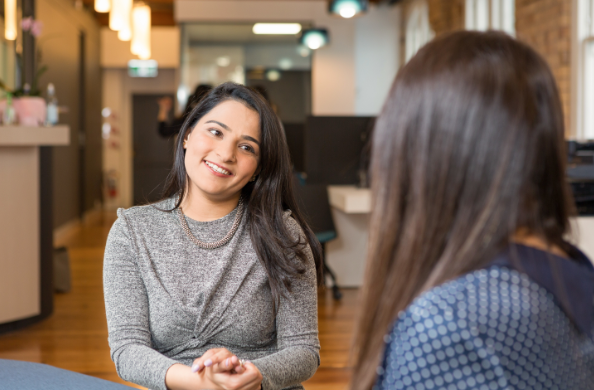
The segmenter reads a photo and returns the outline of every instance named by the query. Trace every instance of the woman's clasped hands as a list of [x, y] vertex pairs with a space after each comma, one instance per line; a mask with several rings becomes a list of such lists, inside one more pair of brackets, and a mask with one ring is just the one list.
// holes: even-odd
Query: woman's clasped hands
[[262, 375], [256, 366], [251, 362], [241, 360], [235, 355], [225, 348], [209, 349], [204, 355], [194, 360], [191, 371], [203, 377], [207, 381], [217, 385], [217, 389], [232, 390], [256, 390], [261, 389]]

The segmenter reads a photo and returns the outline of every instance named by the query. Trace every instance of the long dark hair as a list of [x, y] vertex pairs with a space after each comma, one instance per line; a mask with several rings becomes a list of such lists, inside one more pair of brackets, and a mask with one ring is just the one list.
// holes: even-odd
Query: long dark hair
[[561, 105], [554, 79], [544, 60], [532, 49], [502, 33], [462, 31], [440, 36], [421, 49], [399, 72], [375, 126], [371, 167], [373, 211], [371, 215], [366, 277], [362, 297], [365, 314], [360, 317], [355, 340], [352, 389], [368, 389], [372, 387], [383, 348], [383, 336], [397, 316], [422, 292], [486, 265], [500, 251], [509, 245], [512, 236], [521, 229], [571, 253], [571, 249], [562, 238], [569, 228], [568, 217], [572, 212], [572, 201], [565, 180], [564, 132]]
[[[282, 126], [279, 119], [265, 100], [259, 93], [243, 85], [227, 82], [216, 87], [203, 96], [187, 117], [181, 128], [177, 141], [173, 168], [166, 182], [163, 198], [178, 197], [174, 209], [179, 207], [187, 191], [188, 177], [185, 167], [185, 151], [183, 141], [201, 118], [222, 102], [230, 100], [241, 102], [258, 113], [260, 120], [260, 129], [261, 135], [259, 173], [256, 181], [248, 183], [242, 190], [242, 196], [246, 205], [247, 223], [253, 245], [267, 272], [274, 301], [277, 305], [280, 297], [290, 290], [292, 277], [305, 272], [306, 245], [310, 246], [316, 266], [318, 283], [322, 283], [321, 247], [314, 234], [305, 221], [294, 197], [292, 174], [288, 148]], [[286, 209], [291, 209], [291, 215], [303, 229], [304, 237], [293, 238], [287, 227], [284, 215]]]

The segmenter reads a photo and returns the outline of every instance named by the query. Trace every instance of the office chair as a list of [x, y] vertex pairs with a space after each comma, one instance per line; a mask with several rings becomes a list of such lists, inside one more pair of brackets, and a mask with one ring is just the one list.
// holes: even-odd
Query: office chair
[[325, 274], [329, 275], [333, 283], [332, 287], [333, 297], [336, 301], [342, 299], [342, 294], [336, 281], [336, 277], [334, 273], [327, 264], [325, 253], [325, 244], [330, 241], [336, 238], [337, 234], [332, 217], [326, 185], [320, 184], [300, 184], [298, 180], [295, 180], [294, 187], [295, 197], [300, 208], [305, 216], [306, 220], [322, 247], [322, 251], [324, 272], [324, 285], [325, 283]]

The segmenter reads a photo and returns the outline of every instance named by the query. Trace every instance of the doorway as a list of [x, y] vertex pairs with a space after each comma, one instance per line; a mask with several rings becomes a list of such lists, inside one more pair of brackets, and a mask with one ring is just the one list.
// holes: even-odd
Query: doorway
[[135, 94], [132, 98], [133, 160], [133, 195], [134, 205], [140, 205], [155, 202], [161, 198], [165, 182], [173, 163], [175, 137], [164, 138], [158, 134], [157, 114], [159, 109], [157, 101], [164, 97], [169, 97], [174, 101], [174, 94]]

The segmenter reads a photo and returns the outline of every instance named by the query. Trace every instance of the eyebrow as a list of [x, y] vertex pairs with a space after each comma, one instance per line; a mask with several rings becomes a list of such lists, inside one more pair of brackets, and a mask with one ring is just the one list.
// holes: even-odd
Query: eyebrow
[[[228, 126], [218, 121], [214, 120], [210, 120], [205, 123], [213, 123], [217, 124], [227, 131], [232, 131]], [[250, 136], [246, 135], [243, 135], [242, 138], [246, 140], [251, 141], [255, 143], [259, 146], [260, 146], [260, 142], [254, 138]]]

